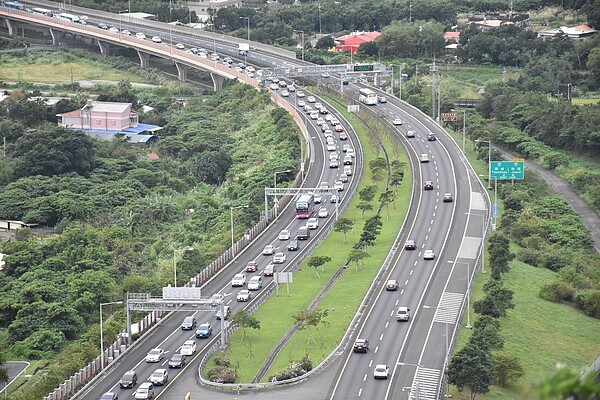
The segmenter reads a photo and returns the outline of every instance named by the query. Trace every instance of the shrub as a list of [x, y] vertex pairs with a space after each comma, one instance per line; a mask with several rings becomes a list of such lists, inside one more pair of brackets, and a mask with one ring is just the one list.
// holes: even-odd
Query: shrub
[[516, 257], [518, 260], [527, 264], [535, 267], [539, 267], [541, 263], [542, 254], [538, 251], [526, 248], [525, 249], [521, 249], [517, 252]]
[[499, 386], [506, 387], [508, 383], [513, 383], [523, 376], [524, 372], [523, 367], [518, 358], [507, 353], [501, 352], [492, 355], [492, 359], [494, 364], [494, 375], [495, 381]]
[[286, 368], [282, 371], [270, 377], [269, 378], [269, 382], [273, 382], [282, 381], [294, 378], [305, 374], [312, 369], [312, 361], [306, 355], [301, 361], [297, 362], [293, 362]]
[[207, 371], [207, 376], [209, 380], [217, 383], [221, 383], [225, 384], [230, 383], [235, 383], [237, 376], [236, 372], [229, 368], [223, 367], [219, 367]]
[[543, 285], [540, 289], [539, 296], [543, 299], [547, 301], [555, 302], [559, 302], [563, 301], [568, 302], [572, 302], [575, 295], [576, 290], [572, 286], [568, 284], [563, 282], [556, 281], [549, 284]]
[[225, 367], [229, 367], [230, 363], [230, 361], [228, 358], [224, 357], [217, 357], [214, 359], [214, 363], [218, 366]]
[[580, 291], [575, 295], [575, 299], [579, 305], [586, 315], [596, 318], [600, 318], [600, 290], [589, 290], [587, 291]]

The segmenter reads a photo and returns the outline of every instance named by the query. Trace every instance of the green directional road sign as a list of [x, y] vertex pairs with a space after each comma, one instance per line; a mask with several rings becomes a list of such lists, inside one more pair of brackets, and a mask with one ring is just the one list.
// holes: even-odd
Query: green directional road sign
[[495, 180], [508, 180], [515, 179], [520, 180], [524, 179], [524, 165], [523, 161], [492, 161], [489, 166], [489, 175], [490, 179]]
[[360, 65], [354, 65], [353, 67], [353, 71], [356, 72], [369, 72], [374, 70], [374, 65], [372, 64], [362, 64]]

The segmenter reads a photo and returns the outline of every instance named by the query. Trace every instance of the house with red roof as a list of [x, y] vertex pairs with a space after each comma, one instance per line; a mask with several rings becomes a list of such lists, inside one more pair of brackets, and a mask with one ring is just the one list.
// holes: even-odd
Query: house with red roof
[[372, 41], [379, 37], [382, 33], [374, 31], [375, 32], [355, 32], [335, 38], [334, 41], [336, 43], [335, 50], [337, 52], [348, 51], [356, 54], [361, 44]]

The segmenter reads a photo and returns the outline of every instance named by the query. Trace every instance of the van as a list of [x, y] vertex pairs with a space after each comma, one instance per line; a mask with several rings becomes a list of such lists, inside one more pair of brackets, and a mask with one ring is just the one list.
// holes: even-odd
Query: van
[[310, 236], [310, 232], [308, 228], [309, 227], [303, 226], [299, 228], [297, 234], [297, 239], [300, 240], [308, 240], [308, 239]]
[[407, 307], [399, 307], [397, 311], [396, 316], [397, 321], [408, 321], [410, 317], [410, 309]]
[[229, 306], [223, 306], [224, 308], [224, 314], [223, 313], [223, 309], [219, 308], [215, 315], [218, 321], [222, 319], [226, 320], [230, 317], [231, 313], [231, 310]]

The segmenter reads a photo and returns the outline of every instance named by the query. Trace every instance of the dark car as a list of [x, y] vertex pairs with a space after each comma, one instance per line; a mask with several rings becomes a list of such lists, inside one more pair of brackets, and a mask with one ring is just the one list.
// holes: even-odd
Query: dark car
[[136, 385], [137, 381], [137, 375], [135, 371], [131, 370], [126, 372], [125, 373], [120, 381], [120, 387], [123, 388], [132, 388]]
[[405, 244], [405, 249], [408, 250], [415, 250], [416, 248], [416, 244], [415, 240], [407, 240]]
[[428, 133], [427, 138], [428, 141], [436, 141], [436, 135], [433, 133]]
[[432, 181], [428, 181], [430, 180], [426, 181], [425, 180], [424, 186], [424, 190], [432, 190], [434, 189], [434, 185], [433, 185]]
[[353, 352], [357, 353], [360, 352], [367, 353], [369, 348], [369, 341], [366, 339], [360, 339], [360, 338], [355, 341], [353, 348]]
[[185, 365], [186, 361], [186, 356], [179, 353], [175, 353], [170, 359], [168, 363], [169, 368], [181, 368]]
[[212, 334], [212, 327], [209, 323], [205, 323], [200, 325], [196, 331], [196, 338], [207, 338], [211, 336]]
[[299, 245], [298, 240], [294, 240], [296, 239], [292, 240], [291, 240], [287, 246], [286, 246], [289, 251], [296, 251], [299, 249]]
[[110, 29], [109, 28], [106, 24], [102, 23], [99, 23], [98, 26], [98, 28], [106, 30]]
[[194, 316], [188, 316], [186, 317], [185, 317], [181, 325], [181, 329], [184, 330], [192, 330], [196, 328], [196, 320]]

